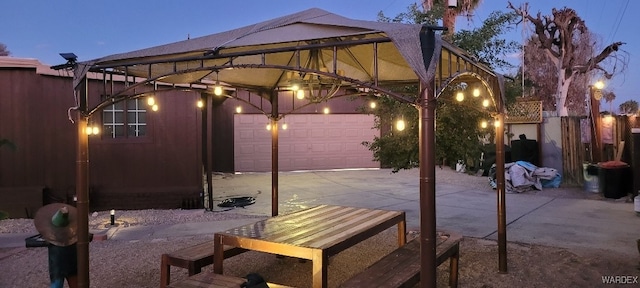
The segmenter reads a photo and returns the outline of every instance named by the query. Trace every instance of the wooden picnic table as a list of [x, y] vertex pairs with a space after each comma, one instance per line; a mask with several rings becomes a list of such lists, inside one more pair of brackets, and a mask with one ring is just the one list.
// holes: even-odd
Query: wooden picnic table
[[250, 224], [245, 225], [222, 232], [214, 233], [214, 273], [223, 274], [223, 250], [225, 245], [280, 255], [312, 260], [313, 288], [327, 288], [327, 272], [328, 258], [395, 225], [398, 229], [398, 245], [403, 246], [406, 242], [405, 234], [406, 230], [405, 212], [340, 206], [320, 205], [288, 214], [273, 217]]

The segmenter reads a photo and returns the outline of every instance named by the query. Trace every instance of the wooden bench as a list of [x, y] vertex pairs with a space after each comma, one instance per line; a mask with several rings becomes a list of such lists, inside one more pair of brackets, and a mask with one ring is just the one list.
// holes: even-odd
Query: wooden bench
[[[382, 258], [360, 273], [347, 280], [339, 287], [414, 287], [420, 280], [420, 246], [419, 239], [416, 238]], [[463, 237], [459, 234], [450, 232], [439, 232], [437, 237], [436, 256], [436, 263], [438, 266], [448, 259], [450, 259], [449, 287], [457, 287], [458, 279], [459, 243]]]
[[[168, 286], [170, 288], [221, 288], [227, 287], [232, 288], [239, 288], [242, 284], [246, 282], [246, 279], [232, 276], [219, 274], [215, 274], [210, 272], [203, 272], [185, 279], [185, 280], [177, 281]], [[270, 283], [268, 282], [267, 284], [269, 288], [294, 288], [292, 287]]]
[[[202, 268], [213, 263], [214, 247], [214, 241], [212, 240], [182, 249], [166, 254], [162, 254], [161, 259], [161, 264], [160, 287], [166, 287], [170, 282], [170, 266], [175, 266], [187, 269], [190, 276], [200, 273]], [[239, 248], [228, 246], [224, 246], [224, 258], [228, 258], [247, 251], [246, 249]]]

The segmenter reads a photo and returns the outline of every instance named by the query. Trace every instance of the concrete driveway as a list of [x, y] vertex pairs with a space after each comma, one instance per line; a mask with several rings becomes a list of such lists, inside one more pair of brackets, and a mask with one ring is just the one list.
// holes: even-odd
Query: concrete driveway
[[[608, 250], [632, 255], [638, 253], [636, 239], [640, 239], [640, 217], [635, 215], [633, 204], [622, 199], [607, 199], [574, 186], [574, 188], [545, 188], [541, 191], [534, 191], [518, 194], [507, 194], [507, 240], [512, 241], [569, 248], [594, 248]], [[387, 169], [366, 170], [295, 172], [283, 172], [279, 174], [279, 214], [318, 204], [325, 204], [396, 210], [404, 210], [407, 214], [407, 230], [419, 230], [419, 186], [417, 169], [392, 173]], [[489, 187], [486, 177], [461, 174], [446, 168], [436, 170], [436, 204], [437, 226], [461, 232], [465, 236], [490, 239], [497, 239], [497, 193]], [[214, 200], [219, 201], [228, 197], [243, 196], [256, 196], [256, 203], [244, 208], [236, 208], [238, 213], [261, 215], [271, 215], [271, 173], [257, 173], [253, 174], [219, 175], [214, 176]]]

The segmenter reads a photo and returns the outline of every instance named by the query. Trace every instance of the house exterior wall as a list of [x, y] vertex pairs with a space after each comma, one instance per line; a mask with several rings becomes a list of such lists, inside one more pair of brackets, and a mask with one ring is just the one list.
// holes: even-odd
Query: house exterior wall
[[[17, 146], [15, 150], [0, 146], [0, 210], [7, 210], [3, 206], [20, 207], [39, 207], [50, 202], [66, 202], [72, 204], [75, 190], [77, 126], [70, 121], [67, 110], [76, 105], [72, 91], [72, 78], [65, 72], [53, 71], [34, 60], [4, 59], [0, 62], [0, 138], [8, 139]], [[161, 109], [157, 114], [148, 109], [148, 136], [135, 139], [112, 139], [105, 135], [89, 136], [89, 151], [90, 210], [161, 208], [178, 208], [187, 205], [193, 206], [202, 191], [199, 129], [200, 123], [199, 114], [194, 104], [199, 94], [192, 92], [173, 91], [155, 95]], [[102, 93], [102, 82], [93, 80], [89, 82], [90, 100], [92, 106], [99, 101]], [[35, 191], [33, 187], [42, 187], [44, 196], [34, 198], [33, 193], [19, 193], [26, 190]], [[102, 114], [98, 112], [89, 120], [94, 123], [101, 123]], [[194, 101], [184, 101], [184, 97], [191, 97]], [[1, 199], [9, 199], [8, 194], [13, 199], [10, 203]], [[26, 213], [9, 217], [25, 217]], [[24, 210], [17, 207], [14, 211]]]
[[[12, 206], [13, 217], [29, 217], [40, 207], [51, 202], [64, 202], [72, 204], [75, 193], [77, 126], [69, 120], [68, 110], [75, 105], [71, 73], [67, 71], [54, 71], [34, 60], [0, 57], [0, 138], [10, 139], [18, 148], [0, 147], [0, 211]], [[201, 96], [199, 92], [174, 90], [154, 94], [160, 109], [156, 113], [147, 108], [147, 133], [145, 137], [126, 139], [113, 139], [103, 133], [89, 137], [89, 205], [91, 211], [116, 209], [181, 208], [196, 208], [202, 206], [202, 112], [194, 105]], [[291, 128], [290, 134], [280, 133], [281, 171], [307, 169], [359, 168], [380, 167], [372, 159], [371, 152], [359, 143], [371, 139], [380, 132], [371, 129], [374, 117], [360, 114], [356, 109], [363, 104], [362, 100], [353, 101], [343, 97], [301, 108], [302, 100], [292, 99], [292, 94], [282, 93], [279, 97], [279, 112], [295, 111], [285, 117]], [[233, 99], [211, 99], [207, 129], [210, 139], [207, 143], [211, 148], [210, 162], [214, 171], [237, 173], [236, 165], [243, 171], [265, 171], [265, 167], [270, 167], [270, 153], [265, 163], [253, 167], [237, 164], [237, 150], [243, 142], [238, 139], [236, 124], [249, 117], [260, 123], [250, 128], [263, 134], [267, 118], [264, 114], [250, 105]], [[101, 80], [89, 80], [89, 107], [94, 107], [103, 96], [105, 85]], [[271, 103], [255, 95], [240, 91], [239, 96], [269, 112]], [[90, 117], [90, 124], [102, 124], [102, 112], [98, 111]], [[261, 158], [265, 153], [249, 154], [241, 153], [242, 159]], [[301, 146], [313, 148], [310, 156], [302, 150], [292, 154]], [[331, 115], [321, 114], [325, 106], [331, 107]], [[241, 115], [234, 112], [238, 105], [244, 107]], [[124, 84], [115, 82], [115, 91]], [[265, 138], [270, 151], [270, 136]], [[323, 134], [324, 140], [316, 137]], [[324, 118], [329, 122], [318, 122]]]
[[[29, 217], [42, 205], [45, 188], [57, 195], [64, 195], [72, 189], [74, 181], [74, 136], [76, 131], [67, 118], [67, 109], [73, 105], [73, 97], [68, 97], [71, 90], [71, 79], [58, 77], [36, 75], [34, 68], [21, 67], [15, 68], [0, 67], [0, 138], [9, 139], [16, 147], [15, 151], [8, 146], [0, 146], [0, 210], [11, 211], [10, 217]], [[24, 193], [24, 191], [34, 191], [31, 193]], [[46, 115], [43, 111], [49, 111]]]
[[[90, 199], [95, 204], [90, 206], [97, 209], [177, 208], [189, 206], [199, 197], [202, 190], [201, 177], [201, 167], [200, 114], [195, 105], [199, 93], [174, 90], [155, 94], [154, 97], [160, 108], [156, 112], [146, 109], [147, 134], [143, 137], [126, 139], [112, 138], [104, 133], [89, 138], [90, 172]], [[97, 113], [89, 120], [102, 123], [102, 113]], [[96, 102], [100, 92], [90, 93]]]

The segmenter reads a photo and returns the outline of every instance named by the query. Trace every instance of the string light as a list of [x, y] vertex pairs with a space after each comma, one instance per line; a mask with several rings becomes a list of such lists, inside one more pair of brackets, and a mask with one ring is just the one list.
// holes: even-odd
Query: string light
[[223, 91], [222, 87], [220, 85], [219, 80], [219, 76], [217, 71], [216, 73], [216, 81], [214, 89], [214, 95], [218, 96], [222, 95]]
[[403, 131], [405, 128], [405, 121], [402, 119], [401, 119], [396, 122], [396, 129], [399, 131]]

